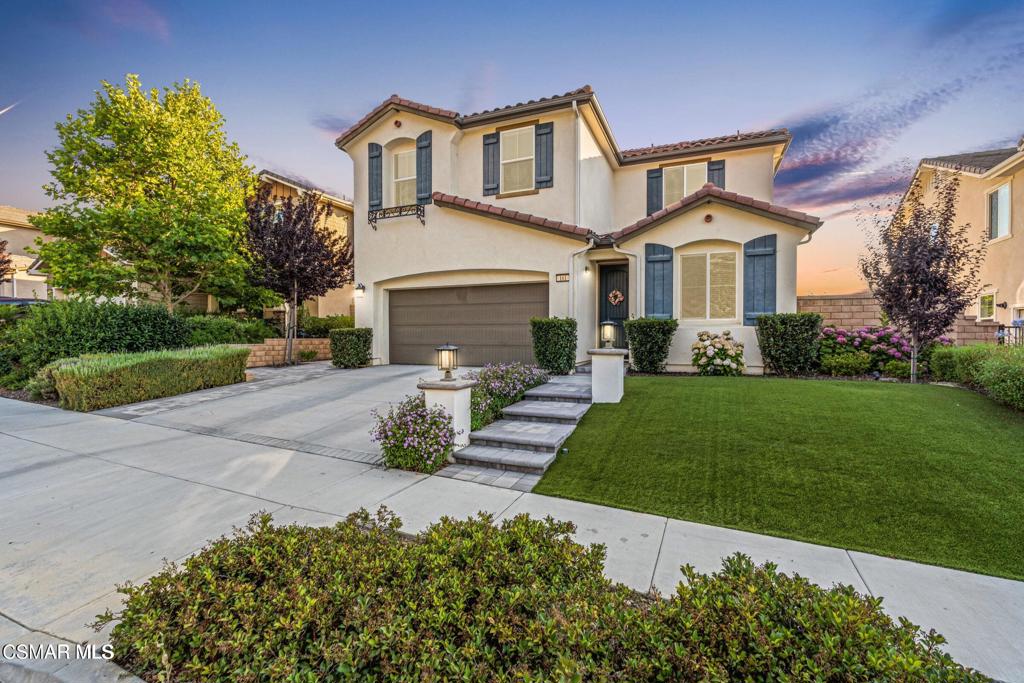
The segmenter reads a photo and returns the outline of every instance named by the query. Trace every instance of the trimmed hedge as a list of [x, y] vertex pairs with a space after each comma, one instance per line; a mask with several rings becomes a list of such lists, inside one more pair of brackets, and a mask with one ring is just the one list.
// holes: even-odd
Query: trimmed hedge
[[624, 326], [632, 367], [640, 373], [660, 373], [664, 371], [669, 352], [675, 332], [678, 328], [678, 321], [674, 319], [639, 318], [626, 320]]
[[105, 354], [87, 355], [61, 362], [47, 368], [62, 407], [78, 411], [89, 411], [190, 392], [244, 381], [248, 349], [228, 346], [210, 346], [186, 349], [155, 351], [124, 354]]
[[538, 366], [554, 375], [568, 375], [575, 367], [577, 340], [577, 320], [570, 318], [560, 318], [556, 317], [544, 318], [534, 317], [530, 321], [534, 355]]
[[108, 302], [100, 303], [84, 300], [67, 300], [32, 306], [25, 317], [19, 320], [7, 338], [14, 357], [8, 362], [25, 381], [53, 360], [97, 353], [129, 353], [183, 347], [189, 344], [189, 329], [184, 318], [170, 314], [164, 307], [152, 305], [127, 305]]
[[354, 328], [354, 320], [351, 316], [341, 315], [323, 317], [305, 316], [300, 319], [300, 332], [301, 336], [317, 338], [327, 338], [332, 330], [337, 329]]
[[872, 360], [871, 355], [863, 351], [859, 351], [851, 353], [842, 353], [825, 356], [821, 361], [822, 370], [833, 376], [858, 376], [867, 374], [871, 370]]
[[955, 382], [974, 388], [980, 388], [979, 376], [983, 362], [999, 351], [1000, 347], [990, 344], [979, 344], [966, 346], [937, 348], [932, 351], [930, 361], [932, 379], [939, 381]]
[[1024, 347], [1001, 346], [989, 344], [980, 344], [971, 346], [936, 348], [933, 352], [931, 360], [932, 380], [955, 382], [984, 393], [993, 399], [1018, 410], [1024, 411]]
[[719, 573], [704, 575], [684, 565], [676, 591], [666, 597], [633, 591], [602, 576], [605, 548], [574, 543], [574, 524], [519, 515], [495, 525], [487, 514], [466, 521], [444, 518], [411, 541], [398, 534], [400, 522], [382, 509], [374, 519], [364, 509], [332, 527], [274, 526], [268, 513], [254, 516], [247, 528], [213, 542], [178, 566], [172, 563], [141, 585], [125, 584], [117, 589], [127, 597], [123, 611], [98, 616], [97, 628], [117, 620], [110, 635], [115, 661], [146, 680], [271, 682], [276, 681], [669, 681], [961, 681], [969, 683], [988, 679], [957, 664], [940, 646], [944, 639], [902, 620], [895, 622], [881, 609], [881, 602], [845, 586], [821, 588], [800, 577], [781, 574], [772, 563], [758, 567], [742, 554], [726, 558]]
[[220, 344], [256, 344], [261, 343], [266, 339], [280, 336], [276, 328], [262, 320], [241, 320], [226, 316], [195, 315], [185, 319], [189, 330], [189, 346], [198, 346]]
[[909, 361], [897, 360], [890, 360], [882, 367], [882, 374], [887, 377], [906, 380], [911, 379], [911, 364]]
[[814, 374], [819, 366], [819, 339], [823, 322], [822, 317], [816, 313], [778, 313], [758, 317], [756, 330], [762, 357], [766, 368], [779, 375], [797, 376]]
[[371, 361], [372, 328], [339, 328], [330, 331], [329, 336], [332, 362], [336, 367], [351, 368], [357, 368], [369, 365]]

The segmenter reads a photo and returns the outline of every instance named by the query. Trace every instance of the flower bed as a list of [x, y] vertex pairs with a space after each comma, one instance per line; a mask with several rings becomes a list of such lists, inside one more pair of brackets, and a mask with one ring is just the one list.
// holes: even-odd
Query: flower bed
[[478, 385], [472, 389], [471, 400], [471, 428], [476, 431], [498, 418], [504, 408], [521, 400], [526, 391], [547, 382], [549, 378], [548, 373], [535, 366], [518, 363], [490, 364], [478, 371], [467, 373], [463, 378], [478, 380]]
[[[893, 360], [910, 361], [911, 354], [910, 338], [893, 326], [872, 326], [850, 329], [829, 326], [822, 329], [820, 341], [820, 354], [823, 362], [828, 356], [863, 351], [871, 357], [868, 371], [883, 371], [887, 363]], [[926, 370], [931, 353], [934, 348], [951, 346], [953, 342], [949, 337], [942, 335], [931, 344], [919, 350], [918, 361]]]
[[446, 464], [454, 448], [455, 434], [451, 415], [438, 406], [426, 406], [424, 395], [420, 394], [406, 397], [399, 405], [390, 407], [386, 413], [372, 411], [376, 423], [371, 432], [372, 439], [380, 445], [385, 464], [389, 467], [428, 473], [434, 472]]
[[691, 345], [692, 357], [692, 363], [701, 375], [710, 376], [738, 376], [742, 374], [745, 366], [743, 355], [744, 345], [732, 338], [731, 331], [726, 330], [720, 334], [716, 334], [706, 331], [699, 332], [696, 341]]

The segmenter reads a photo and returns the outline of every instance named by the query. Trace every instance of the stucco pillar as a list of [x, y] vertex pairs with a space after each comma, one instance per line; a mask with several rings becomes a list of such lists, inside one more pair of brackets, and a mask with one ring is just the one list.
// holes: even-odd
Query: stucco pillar
[[592, 360], [592, 403], [619, 403], [624, 393], [624, 360], [627, 350], [611, 348], [590, 349], [588, 353]]
[[468, 445], [471, 422], [471, 388], [477, 385], [477, 380], [459, 379], [447, 381], [441, 380], [421, 382], [416, 386], [424, 392], [426, 405], [431, 406], [436, 405], [441, 407], [453, 418], [453, 427], [456, 433], [455, 438], [455, 448], [459, 449]]

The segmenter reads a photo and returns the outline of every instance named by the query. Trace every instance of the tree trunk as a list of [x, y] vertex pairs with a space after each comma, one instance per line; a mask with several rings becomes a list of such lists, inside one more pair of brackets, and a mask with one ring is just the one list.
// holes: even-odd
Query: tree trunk
[[287, 311], [286, 334], [286, 364], [290, 365], [293, 364], [293, 352], [294, 340], [297, 335], [297, 288], [293, 287], [291, 300], [286, 307]]
[[911, 345], [911, 383], [916, 383], [917, 379], [918, 365], [917, 361], [918, 359], [918, 338], [917, 334], [912, 334]]

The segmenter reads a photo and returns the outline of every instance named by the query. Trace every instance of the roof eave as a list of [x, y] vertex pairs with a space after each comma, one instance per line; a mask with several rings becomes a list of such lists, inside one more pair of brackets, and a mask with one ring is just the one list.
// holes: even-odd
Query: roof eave
[[509, 119], [519, 118], [564, 108], [571, 106], [573, 102], [582, 103], [594, 100], [595, 96], [593, 92], [586, 92], [563, 95], [552, 99], [519, 105], [514, 105], [508, 108], [459, 117], [456, 123], [461, 127], [472, 127]]
[[454, 210], [507, 223], [540, 231], [548, 234], [583, 242], [588, 242], [596, 236], [590, 231], [585, 234], [560, 230], [518, 219], [513, 216], [507, 216], [460, 205], [451, 201], [439, 199], [435, 196], [432, 203], [442, 208]]
[[731, 151], [784, 144], [783, 157], [793, 137], [788, 135], [779, 135], [752, 140], [732, 141], [682, 150], [660, 152], [636, 157], [622, 157], [620, 152], [620, 165], [624, 166], [648, 163], [659, 160], [675, 158], [682, 158], [694, 156], [704, 156], [710, 153], [725, 151]]
[[335, 146], [344, 152], [345, 147], [364, 133], [381, 119], [393, 112], [404, 112], [454, 125], [456, 120], [447, 116], [426, 111], [407, 106], [400, 103], [389, 102], [355, 128], [346, 132], [335, 140]]

